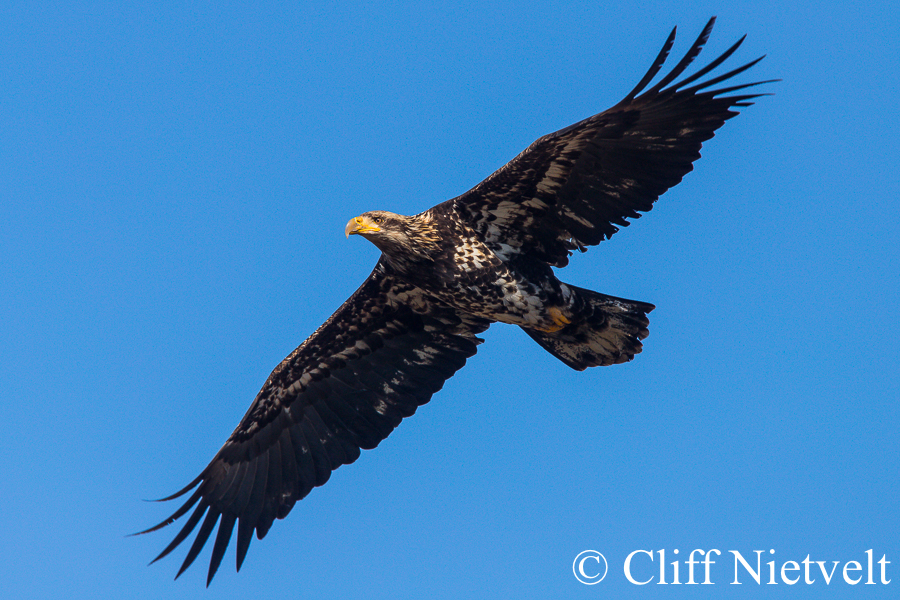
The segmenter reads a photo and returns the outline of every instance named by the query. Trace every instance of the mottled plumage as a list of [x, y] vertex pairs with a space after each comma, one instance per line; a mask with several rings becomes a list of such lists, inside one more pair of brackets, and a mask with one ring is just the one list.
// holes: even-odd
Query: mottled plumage
[[699, 72], [673, 84], [700, 51], [715, 21], [711, 19], [684, 59], [655, 86], [645, 89], [660, 70], [674, 41], [674, 29], [646, 76], [619, 105], [540, 139], [473, 189], [411, 218], [383, 211], [368, 212], [348, 222], [346, 233], [362, 235], [382, 250], [382, 257], [361, 287], [317, 330], [273, 371], [240, 423], [200, 476], [166, 501], [195, 490], [171, 517], [143, 533], [158, 530], [190, 512], [185, 525], [156, 560], [168, 554], [201, 525], [178, 574], [190, 566], [218, 524], [206, 583], [212, 580], [237, 525], [237, 568], [241, 567], [253, 533], [263, 539], [275, 519], [285, 517], [297, 501], [328, 480], [333, 469], [356, 460], [361, 450], [375, 448], [403, 420], [423, 404], [476, 352], [480, 334], [494, 321], [517, 325], [552, 354], [574, 369], [625, 362], [640, 352], [653, 305], [609, 296], [560, 282], [550, 267], [565, 267], [570, 253], [599, 243], [652, 207], [655, 200], [691, 170], [703, 142], [758, 94], [731, 94], [757, 83], [709, 89], [754, 65], [759, 59], [697, 85], [693, 83], [727, 60], [744, 38]]

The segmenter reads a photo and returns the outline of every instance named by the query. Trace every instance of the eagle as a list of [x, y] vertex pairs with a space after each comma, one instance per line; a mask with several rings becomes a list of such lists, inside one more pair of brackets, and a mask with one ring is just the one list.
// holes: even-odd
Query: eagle
[[763, 57], [698, 83], [737, 51], [745, 36], [699, 71], [676, 82], [701, 51], [713, 28], [713, 17], [674, 69], [649, 88], [674, 45], [674, 28], [646, 74], [623, 100], [609, 109], [535, 141], [519, 155], [469, 191], [410, 217], [376, 209], [349, 220], [344, 233], [365, 238], [383, 252], [370, 275], [331, 317], [274, 369], [239, 424], [203, 471], [185, 487], [161, 502], [192, 494], [169, 518], [139, 534], [156, 531], [190, 513], [183, 527], [153, 562], [167, 556], [200, 526], [175, 579], [192, 564], [218, 524], [207, 576], [207, 586], [216, 574], [236, 527], [236, 568], [240, 570], [253, 535], [260, 539], [315, 487], [325, 484], [334, 470], [357, 459], [362, 449], [373, 449], [432, 396], [476, 353], [481, 334], [495, 321], [518, 326], [553, 356], [575, 370], [627, 362], [641, 351], [653, 304], [613, 297], [559, 281], [552, 269], [566, 266], [572, 253], [600, 243], [652, 208], [659, 196], [682, 180], [717, 129], [760, 95], [745, 89], [774, 80], [716, 87], [758, 63]]

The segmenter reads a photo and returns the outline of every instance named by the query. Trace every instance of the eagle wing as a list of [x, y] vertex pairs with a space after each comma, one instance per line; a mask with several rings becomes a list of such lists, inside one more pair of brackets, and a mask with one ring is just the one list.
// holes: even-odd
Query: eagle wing
[[720, 65], [742, 44], [743, 38], [697, 73], [671, 85], [699, 54], [714, 25], [712, 18], [680, 63], [653, 87], [643, 91], [660, 70], [674, 42], [674, 29], [646, 75], [629, 95], [612, 108], [535, 141], [518, 156], [466, 193], [434, 208], [438, 210], [453, 210], [469, 224], [494, 251], [503, 256], [525, 255], [558, 267], [565, 266], [573, 249], [583, 250], [608, 238], [641, 212], [648, 212], [661, 194], [680, 182], [700, 156], [699, 149], [727, 119], [739, 114], [732, 109], [751, 105], [749, 100], [763, 94], [725, 95], [766, 81], [707, 90], [755, 65], [761, 58], [699, 84], [688, 86]]
[[258, 539], [264, 538], [275, 518], [284, 518], [296, 502], [327, 481], [332, 471], [359, 458], [360, 450], [375, 448], [406, 417], [413, 415], [474, 353], [481, 340], [474, 335], [487, 329], [491, 322], [458, 313], [391, 275], [381, 261], [368, 279], [328, 320], [273, 371], [236, 429], [201, 474], [183, 489], [163, 501], [177, 498], [197, 488], [177, 511], [160, 524], [139, 533], [155, 532], [193, 510], [184, 527], [153, 562], [169, 554], [203, 522], [177, 576], [191, 565], [219, 522], [208, 573], [207, 586], [216, 572], [237, 523], [237, 569], [242, 565], [255, 528]]

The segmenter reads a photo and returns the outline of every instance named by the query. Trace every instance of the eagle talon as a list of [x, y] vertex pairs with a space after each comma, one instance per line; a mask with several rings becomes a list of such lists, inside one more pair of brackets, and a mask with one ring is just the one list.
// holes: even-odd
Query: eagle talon
[[553, 333], [562, 329], [567, 325], [571, 324], [571, 321], [563, 314], [561, 310], [555, 307], [552, 307], [547, 310], [554, 324], [555, 325], [541, 331], [548, 333]]

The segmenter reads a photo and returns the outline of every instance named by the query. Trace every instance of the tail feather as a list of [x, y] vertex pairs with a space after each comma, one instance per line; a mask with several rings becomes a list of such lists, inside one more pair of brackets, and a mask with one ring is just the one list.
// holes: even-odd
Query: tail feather
[[523, 328], [527, 334], [546, 350], [571, 368], [581, 371], [589, 367], [624, 363], [629, 361], [642, 350], [641, 340], [647, 337], [649, 320], [645, 315], [656, 307], [652, 304], [609, 296], [566, 284], [584, 301], [584, 312], [576, 321], [560, 330], [551, 333]]

